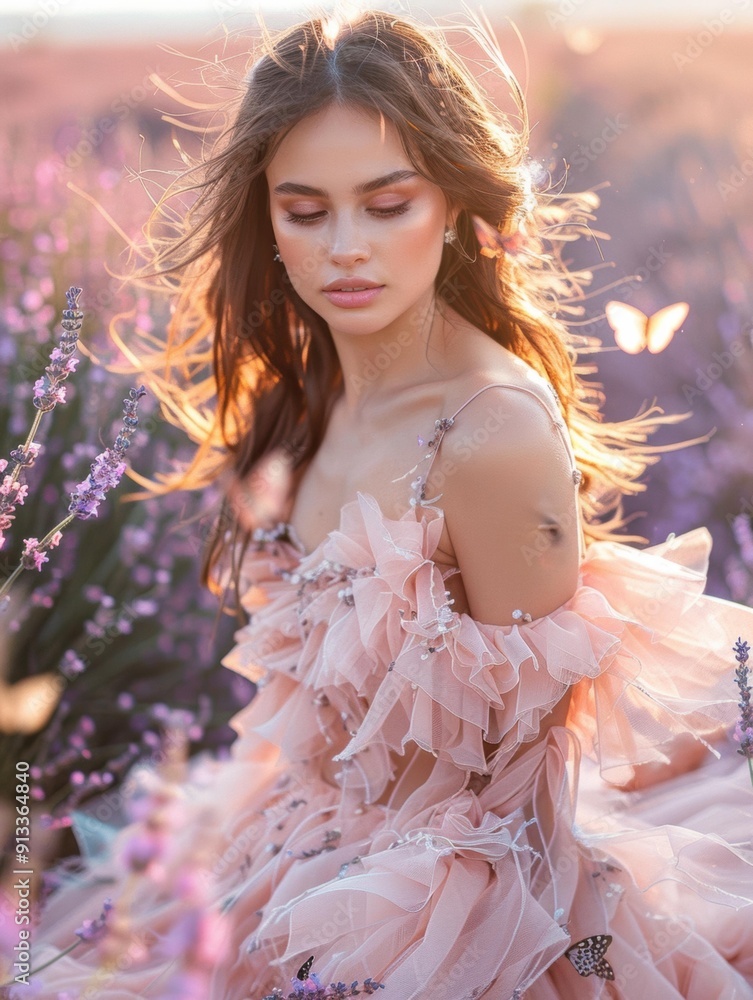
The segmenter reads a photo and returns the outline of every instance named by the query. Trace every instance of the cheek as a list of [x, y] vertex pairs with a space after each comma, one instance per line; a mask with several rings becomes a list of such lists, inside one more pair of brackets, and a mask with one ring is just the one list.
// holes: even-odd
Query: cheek
[[276, 241], [284, 260], [292, 266], [300, 263], [313, 255], [317, 244], [321, 243], [321, 237], [317, 238], [316, 234], [313, 228], [309, 231], [302, 227], [291, 231], [290, 225], [286, 225], [277, 229], [278, 235]]
[[307, 287], [320, 284], [317, 278], [327, 258], [326, 249], [323, 244], [321, 236], [317, 236], [313, 230], [310, 232], [302, 228], [301, 232], [292, 233], [288, 230], [278, 230], [277, 244], [289, 278], [294, 289], [300, 293], [304, 293]]
[[413, 274], [425, 272], [433, 277], [439, 266], [443, 250], [444, 216], [432, 211], [422, 213], [418, 216], [390, 241], [391, 247], [391, 263], [399, 265], [401, 271]]

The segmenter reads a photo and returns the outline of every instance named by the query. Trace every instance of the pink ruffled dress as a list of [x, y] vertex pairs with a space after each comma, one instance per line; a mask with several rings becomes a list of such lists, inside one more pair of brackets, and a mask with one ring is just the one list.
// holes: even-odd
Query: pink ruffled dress
[[[423, 497], [427, 473], [413, 482], [413, 501], [399, 520], [385, 517], [373, 496], [361, 492], [341, 510], [340, 525], [313, 552], [305, 553], [289, 523], [256, 533], [243, 565], [243, 604], [251, 617], [223, 664], [256, 682], [258, 694], [232, 721], [239, 735], [228, 760], [191, 760], [180, 794], [181, 821], [171, 835], [161, 868], [174, 873], [187, 858], [200, 867], [203, 898], [217, 920], [213, 940], [221, 942], [203, 995], [214, 1000], [260, 1000], [277, 988], [286, 997], [297, 971], [310, 955], [321, 983], [378, 980], [384, 1000], [591, 1000], [753, 1000], [753, 786], [731, 735], [737, 712], [733, 645], [739, 637], [753, 639], [753, 609], [703, 594], [712, 541], [704, 527], [641, 550], [617, 542], [582, 543], [578, 589], [564, 605], [545, 617], [500, 627], [454, 612], [434, 555], [442, 528], [443, 510]], [[186, 904], [169, 881], [142, 876], [128, 883], [129, 930], [141, 944], [115, 972], [97, 980], [98, 945], [85, 943], [32, 979], [25, 997], [125, 1000], [190, 996], [179, 988], [182, 959], [169, 949]], [[125, 879], [117, 860], [134, 831], [129, 825], [107, 832], [86, 868], [49, 897], [33, 942], [33, 964], [38, 966], [74, 941], [74, 928], [99, 914], [103, 896], [118, 901]], [[669, 762], [675, 737], [689, 733], [709, 745], [701, 766], [639, 791], [619, 791], [637, 764]], [[537, 741], [542, 720], [571, 688], [566, 727], [554, 725]], [[558, 405], [546, 401], [552, 420], [567, 441], [576, 491], [580, 476]], [[461, 411], [438, 422], [432, 458]], [[403, 777], [388, 789], [399, 758]], [[497, 747], [485, 760], [483, 739]]]

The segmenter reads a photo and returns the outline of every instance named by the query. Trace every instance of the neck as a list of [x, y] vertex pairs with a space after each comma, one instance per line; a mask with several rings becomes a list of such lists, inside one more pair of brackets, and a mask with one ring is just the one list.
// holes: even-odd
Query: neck
[[373, 415], [387, 407], [415, 387], [448, 378], [453, 374], [452, 364], [459, 332], [459, 324], [446, 307], [439, 308], [432, 290], [409, 311], [389, 325], [371, 334], [345, 334], [330, 327], [343, 374], [342, 406], [346, 415], [356, 419]]

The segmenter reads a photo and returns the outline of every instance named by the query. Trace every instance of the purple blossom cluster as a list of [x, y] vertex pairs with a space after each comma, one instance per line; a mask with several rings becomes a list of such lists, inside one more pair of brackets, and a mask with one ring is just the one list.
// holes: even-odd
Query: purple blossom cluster
[[[9, 474], [4, 476], [3, 482], [0, 486], [0, 548], [4, 544], [5, 534], [10, 528], [15, 517], [16, 505], [22, 505], [28, 494], [28, 486], [16, 480]], [[8, 466], [7, 460], [0, 458], [0, 473], [4, 473]]]
[[[30, 983], [25, 985], [23, 989], [28, 990], [31, 984], [31, 995], [36, 996], [37, 992], [33, 979], [34, 975], [53, 964], [63, 957], [71, 952], [83, 943], [94, 944], [102, 944], [112, 932], [112, 922], [110, 915], [114, 908], [111, 898], [107, 897], [104, 901], [102, 910], [98, 918], [86, 918], [74, 933], [78, 939], [43, 964], [31, 970], [29, 974]], [[6, 990], [15, 986], [16, 980], [12, 979], [0, 984], [1, 997], [9, 996], [16, 1000], [20, 995], [17, 987], [6, 994]], [[57, 993], [58, 1000], [64, 1000], [70, 995], [63, 993]]]
[[[221, 494], [210, 487], [201, 494], [170, 494], [151, 502], [101, 506], [98, 517], [78, 521], [78, 531], [64, 531], [58, 549], [30, 547], [31, 575], [24, 600], [10, 604], [1, 624], [14, 648], [6, 679], [9, 684], [46, 671], [57, 671], [67, 684], [56, 710], [42, 731], [22, 739], [23, 754], [32, 764], [31, 791], [42, 826], [70, 827], [70, 813], [97, 794], [107, 818], [121, 814], [120, 784], [136, 761], [156, 762], [163, 757], [170, 709], [185, 708], [192, 753], [207, 749], [222, 758], [237, 735], [227, 721], [253, 697], [252, 682], [219, 665], [231, 643], [234, 623], [227, 615], [216, 621], [216, 598], [200, 585], [195, 564]], [[3, 554], [8, 571], [20, 560], [27, 536], [40, 538], [46, 512], [59, 507], [64, 513], [74, 490], [101, 450], [100, 433], [128, 391], [109, 371], [109, 361], [117, 361], [106, 333], [114, 316], [131, 317], [139, 331], [160, 333], [170, 318], [164, 300], [113, 278], [102, 263], [115, 260], [123, 249], [122, 234], [94, 204], [110, 205], [129, 237], [135, 237], [152, 204], [142, 186], [125, 183], [124, 163], [135, 162], [148, 146], [156, 159], [172, 156], [172, 136], [156, 113], [149, 131], [135, 115], [119, 124], [117, 139], [98, 146], [78, 169], [76, 180], [91, 199], [89, 210], [53, 170], [77, 124], [57, 120], [52, 112], [49, 132], [23, 118], [0, 160], [0, 385], [0, 453], [17, 465], [0, 462], [0, 486], [5, 469], [15, 477], [0, 492], [0, 521], [8, 535]], [[67, 285], [61, 285], [63, 267], [76, 275], [88, 313], [96, 318], [86, 357], [78, 340], [80, 362], [73, 379], [63, 380], [65, 360], [58, 327], [53, 345], [48, 342]], [[190, 460], [192, 445], [168, 420], [156, 423], [139, 471], [158, 478], [159, 471]], [[47, 366], [49, 403], [54, 401], [53, 380], [70, 386], [63, 406], [57, 406], [41, 445], [27, 441], [32, 390]], [[12, 762], [20, 751], [18, 734], [0, 734], [0, 788], [5, 798], [13, 798]], [[147, 395], [139, 407], [140, 424], [131, 443], [138, 448], [147, 441], [144, 415], [154, 401]], [[35, 483], [13, 518], [16, 494], [27, 495], [24, 476], [38, 454]], [[74, 838], [63, 833], [58, 842], [75, 852]], [[36, 403], [32, 415], [46, 420]], [[54, 134], [57, 152], [48, 144]]]
[[67, 391], [63, 385], [69, 374], [75, 371], [79, 359], [72, 356], [78, 344], [78, 334], [82, 326], [83, 313], [78, 308], [78, 298], [83, 289], [71, 286], [66, 293], [68, 307], [63, 313], [61, 324], [63, 331], [59, 344], [52, 352], [49, 365], [45, 370], [45, 374], [34, 383], [33, 396], [34, 406], [43, 413], [52, 410], [57, 404], [65, 401]]
[[102, 912], [98, 918], [94, 919], [85, 919], [80, 927], [75, 930], [75, 934], [79, 937], [81, 941], [90, 942], [98, 941], [104, 936], [107, 931], [108, 925], [108, 917], [113, 908], [112, 900], [109, 897], [104, 900]]
[[753, 705], [751, 701], [751, 686], [749, 680], [748, 656], [750, 649], [750, 645], [739, 637], [734, 647], [738, 664], [736, 671], [736, 680], [740, 693], [740, 700], [738, 704], [740, 709], [740, 717], [735, 727], [734, 738], [740, 745], [737, 752], [747, 758], [751, 774], [751, 778], [753, 782]]
[[[24, 540], [24, 548], [21, 559], [22, 563], [24, 569], [34, 569], [41, 571], [43, 564], [48, 561], [46, 550], [42, 549], [40, 541], [36, 538], [30, 537]], [[62, 532], [56, 530], [46, 544], [51, 548], [56, 547], [62, 538]]]
[[10, 452], [11, 460], [18, 466], [24, 468], [32, 467], [41, 449], [40, 443], [30, 443], [26, 448], [22, 445]]
[[[146, 392], [144, 386], [131, 390], [124, 404], [123, 424], [113, 447], [96, 456], [90, 474], [71, 496], [68, 517], [55, 526], [42, 540], [32, 536], [25, 539], [19, 565], [0, 585], [0, 611], [8, 608], [8, 592], [17, 575], [24, 570], [40, 570], [48, 560], [47, 550], [60, 544], [63, 529], [74, 517], [85, 518], [96, 516], [98, 507], [108, 491], [118, 485], [126, 466], [124, 456], [130, 445], [130, 439], [138, 424], [137, 409], [139, 401]], [[15, 465], [13, 472], [5, 477], [0, 489], [0, 548], [5, 540], [5, 533], [15, 516], [16, 506], [24, 503], [28, 495], [28, 485], [19, 481], [20, 470], [33, 466], [41, 447], [33, 441], [43, 414], [66, 398], [61, 384], [75, 368], [71, 355], [76, 347], [83, 314], [77, 307], [80, 288], [72, 286], [66, 293], [68, 309], [64, 310], [61, 323], [63, 330], [58, 347], [54, 348], [44, 377], [35, 383], [33, 401], [38, 410], [26, 442], [11, 452], [11, 458]], [[0, 472], [5, 472], [8, 463], [3, 459]]]
[[124, 409], [123, 424], [113, 447], [107, 449], [96, 457], [90, 468], [91, 472], [83, 482], [79, 483], [71, 497], [68, 510], [78, 518], [85, 519], [96, 516], [99, 505], [108, 491], [118, 485], [126, 466], [124, 459], [125, 453], [130, 446], [130, 439], [138, 425], [137, 409], [139, 401], [147, 392], [143, 385], [136, 389], [131, 389], [128, 398], [124, 400]]
[[275, 988], [272, 993], [265, 996], [262, 1000], [299, 1000], [302, 996], [312, 1000], [341, 1000], [360, 995], [373, 995], [380, 989], [384, 989], [385, 985], [374, 980], [370, 977], [364, 980], [362, 987], [359, 991], [357, 980], [348, 985], [342, 982], [323, 985], [316, 973], [311, 972], [304, 981], [295, 977], [291, 978], [292, 991], [285, 996], [280, 988]]

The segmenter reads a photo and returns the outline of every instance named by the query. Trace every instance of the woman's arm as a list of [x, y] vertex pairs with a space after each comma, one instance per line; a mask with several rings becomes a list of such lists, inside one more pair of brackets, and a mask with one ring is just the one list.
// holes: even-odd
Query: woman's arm
[[434, 465], [427, 490], [429, 496], [441, 491], [441, 504], [466, 593], [471, 617], [485, 624], [513, 625], [512, 611], [519, 609], [538, 619], [554, 611], [572, 597], [577, 587], [579, 564], [577, 501], [572, 476], [571, 460], [546, 403], [522, 392], [492, 387], [466, 405], [453, 433], [445, 438], [443, 461]]

